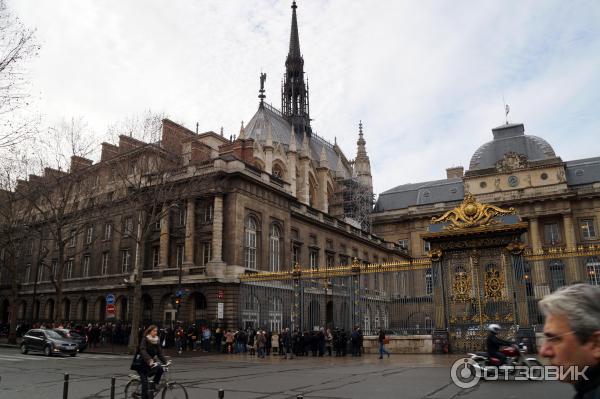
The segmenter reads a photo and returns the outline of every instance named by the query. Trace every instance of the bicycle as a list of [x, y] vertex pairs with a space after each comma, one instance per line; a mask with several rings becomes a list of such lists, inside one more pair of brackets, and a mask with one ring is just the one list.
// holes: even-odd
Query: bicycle
[[[176, 382], [172, 381], [171, 382], [169, 369], [171, 362], [162, 365], [165, 374], [162, 381], [155, 387], [153, 387], [151, 382], [149, 382], [149, 396], [152, 398], [158, 397], [158, 393], [162, 392], [161, 399], [188, 399], [188, 393], [184, 386]], [[129, 374], [130, 379], [125, 388], [125, 399], [141, 399], [141, 382], [139, 374]]]

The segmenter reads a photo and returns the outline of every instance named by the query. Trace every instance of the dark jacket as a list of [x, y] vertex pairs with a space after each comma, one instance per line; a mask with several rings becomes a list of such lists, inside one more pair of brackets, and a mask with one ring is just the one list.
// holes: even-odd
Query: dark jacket
[[486, 343], [487, 351], [488, 355], [493, 355], [497, 352], [499, 352], [501, 346], [508, 346], [512, 345], [512, 342], [499, 338], [495, 333], [491, 332], [488, 335]]
[[383, 343], [385, 340], [386, 336], [384, 331], [382, 330], [380, 330], [378, 337], [378, 339], [379, 343]]
[[575, 384], [576, 394], [574, 398], [577, 399], [600, 399], [600, 364], [590, 367], [585, 374], [588, 378], [588, 380], [583, 379], [579, 381]]
[[145, 335], [140, 342], [139, 351], [145, 363], [147, 366], [149, 362], [156, 357], [163, 363], [166, 363], [167, 361], [163, 355], [161, 346], [159, 341], [155, 344], [151, 343]]

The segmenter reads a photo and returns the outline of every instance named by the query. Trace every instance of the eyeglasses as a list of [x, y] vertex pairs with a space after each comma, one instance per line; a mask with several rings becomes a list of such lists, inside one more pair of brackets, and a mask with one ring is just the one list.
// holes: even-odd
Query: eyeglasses
[[557, 344], [561, 342], [564, 336], [575, 334], [575, 331], [570, 331], [565, 333], [556, 335], [551, 335], [547, 333], [545, 333], [542, 341], [542, 344], [549, 344], [553, 345]]

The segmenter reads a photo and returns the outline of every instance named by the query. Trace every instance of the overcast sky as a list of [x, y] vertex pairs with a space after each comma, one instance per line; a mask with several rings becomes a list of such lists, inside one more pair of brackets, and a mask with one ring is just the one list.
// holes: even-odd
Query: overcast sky
[[[298, 11], [300, 42], [310, 86], [311, 115], [316, 132], [332, 141], [335, 136], [349, 159], [355, 156], [359, 120], [363, 121], [376, 193], [404, 183], [445, 178], [445, 167], [468, 164], [474, 150], [492, 137], [490, 129], [504, 122], [503, 96], [510, 107], [509, 121], [525, 123], [526, 133], [544, 137], [564, 160], [600, 156], [600, 1], [397, 1], [299, 0]], [[102, 0], [9, 0], [9, 5], [28, 27], [35, 28], [42, 48], [37, 59], [30, 63], [31, 89], [47, 122], [83, 115], [101, 141], [108, 124], [148, 109], [162, 113], [194, 130], [197, 121], [201, 131], [218, 131], [222, 125], [226, 135], [238, 133], [241, 120], [249, 121], [258, 106], [259, 72], [267, 72], [267, 101], [280, 108], [280, 85], [289, 42], [291, 1], [259, 0]]]

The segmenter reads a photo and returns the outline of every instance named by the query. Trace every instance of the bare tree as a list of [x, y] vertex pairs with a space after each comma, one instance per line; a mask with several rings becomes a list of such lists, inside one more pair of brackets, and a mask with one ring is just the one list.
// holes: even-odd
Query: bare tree
[[19, 257], [24, 240], [29, 237], [31, 209], [24, 200], [24, 192], [18, 189], [18, 179], [24, 175], [25, 166], [23, 158], [12, 157], [4, 158], [0, 164], [0, 248], [2, 252], [0, 258], [0, 267], [7, 272], [3, 277], [9, 281], [11, 297], [10, 305], [9, 334], [9, 343], [16, 343], [16, 327], [20, 284], [24, 273]]
[[[93, 221], [98, 180], [95, 174], [90, 174], [88, 169], [91, 164], [85, 157], [91, 150], [92, 138], [85, 134], [86, 125], [82, 118], [74, 118], [69, 121], [63, 121], [52, 129], [46, 140], [39, 142], [44, 149], [37, 161], [43, 176], [35, 177], [35, 181], [29, 181], [30, 188], [27, 198], [35, 216], [44, 226], [44, 232], [49, 235], [41, 239], [54, 242], [54, 259], [55, 265], [50, 273], [50, 280], [56, 292], [56, 305], [51, 319], [58, 321], [60, 317], [60, 307], [63, 301], [64, 279], [69, 276], [73, 260], [81, 251], [77, 245], [77, 239]], [[39, 264], [49, 266], [49, 262], [42, 258]], [[45, 252], [44, 257], [50, 253]]]
[[35, 31], [26, 28], [19, 19], [12, 15], [8, 9], [5, 0], [0, 0], [0, 148], [11, 147], [24, 141], [31, 137], [31, 133], [35, 130], [36, 125], [35, 120], [16, 115], [17, 111], [29, 105], [29, 93], [25, 70], [25, 64], [26, 60], [36, 55], [40, 47], [35, 40]]

